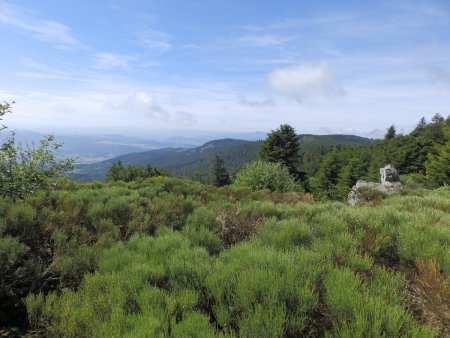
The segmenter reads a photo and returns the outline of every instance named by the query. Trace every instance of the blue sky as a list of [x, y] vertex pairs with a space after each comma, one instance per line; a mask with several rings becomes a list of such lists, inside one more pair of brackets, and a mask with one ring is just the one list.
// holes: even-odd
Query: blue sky
[[268, 131], [283, 123], [290, 123], [301, 133], [347, 133], [379, 137], [391, 123], [407, 133], [423, 115], [429, 119], [436, 113], [450, 115], [450, 1], [309, 1], [145, 0], [121, 1], [0, 0], [0, 100], [15, 100], [14, 113], [4, 122], [13, 127], [43, 131], [97, 133], [117, 133], [142, 136], [201, 131]]

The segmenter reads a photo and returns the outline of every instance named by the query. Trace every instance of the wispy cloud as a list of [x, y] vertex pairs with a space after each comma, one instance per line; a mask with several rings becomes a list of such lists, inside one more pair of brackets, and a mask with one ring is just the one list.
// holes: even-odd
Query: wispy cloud
[[135, 43], [144, 48], [160, 52], [164, 52], [170, 49], [172, 46], [170, 42], [170, 35], [166, 33], [150, 29], [141, 29], [135, 33], [134, 39]]
[[262, 23], [258, 25], [248, 25], [243, 28], [249, 33], [270, 34], [280, 34], [287, 31], [295, 30], [299, 32], [311, 32], [315, 34], [320, 31], [320, 37], [334, 37], [338, 38], [359, 37], [364, 38], [386, 36], [382, 34], [409, 34], [414, 35], [417, 31], [438, 26], [448, 25], [449, 21], [449, 7], [444, 4], [445, 3], [416, 1], [390, 1], [384, 6], [383, 10], [363, 8], [348, 10], [322, 10], [319, 15], [312, 15], [308, 17], [299, 18], [293, 17], [286, 17], [277, 21]]
[[194, 114], [184, 111], [180, 111], [175, 113], [175, 121], [183, 126], [190, 127], [194, 126], [197, 122], [197, 118]]
[[259, 34], [254, 35], [244, 35], [230, 40], [228, 43], [232, 45], [251, 47], [263, 47], [276, 46], [283, 45], [296, 39], [296, 37], [292, 36], [288, 36], [269, 34]]
[[434, 65], [427, 68], [428, 75], [429, 75], [432, 80], [438, 83], [444, 84], [450, 87], [450, 69], [447, 69], [443, 67]]
[[334, 71], [329, 64], [323, 62], [316, 64], [299, 64], [283, 68], [275, 69], [268, 77], [269, 86], [277, 93], [300, 102], [306, 99], [314, 98], [324, 96], [339, 96], [345, 94], [338, 82]]
[[263, 108], [267, 107], [274, 106], [276, 105], [275, 100], [272, 98], [263, 99], [259, 100], [252, 100], [243, 95], [240, 95], [238, 101], [239, 105], [251, 107], [256, 108]]
[[151, 119], [162, 120], [169, 120], [170, 114], [166, 109], [161, 106], [151, 94], [146, 91], [140, 91], [128, 96], [123, 102], [115, 106], [107, 105], [104, 109], [111, 109], [115, 110], [120, 111], [127, 114], [140, 114], [145, 116]]
[[94, 63], [93, 68], [100, 70], [119, 68], [120, 69], [129, 69], [132, 62], [136, 60], [136, 57], [129, 55], [125, 55], [112, 53], [102, 52], [103, 53], [98, 53], [94, 55]]
[[34, 59], [29, 57], [23, 57], [18, 60], [24, 68], [16, 73], [20, 77], [31, 79], [58, 80], [69, 81], [73, 81], [85, 83], [92, 82], [92, 78], [84, 74], [80, 74], [76, 72], [66, 69], [60, 69], [56, 66], [50, 66]]
[[50, 20], [36, 18], [21, 7], [11, 5], [6, 2], [0, 2], [0, 23], [23, 32], [31, 35], [43, 41], [53, 43], [60, 48], [79, 48], [83, 46], [74, 36], [69, 27], [61, 23]]

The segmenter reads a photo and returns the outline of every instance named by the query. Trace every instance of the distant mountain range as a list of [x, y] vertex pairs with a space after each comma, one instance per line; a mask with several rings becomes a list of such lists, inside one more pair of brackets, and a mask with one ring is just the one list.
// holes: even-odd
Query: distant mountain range
[[[76, 158], [77, 163], [82, 164], [93, 163], [117, 157], [126, 154], [164, 148], [192, 148], [197, 147], [214, 138], [222, 138], [221, 134], [216, 135], [215, 133], [203, 134], [188, 136], [169, 136], [164, 138], [144, 139], [119, 135], [70, 135], [56, 134], [55, 139], [58, 143], [62, 143], [63, 147], [58, 150], [57, 155], [58, 159], [67, 158]], [[16, 131], [16, 140], [24, 144], [38, 144], [45, 134], [41, 133], [22, 130]], [[266, 134], [261, 132], [256, 132], [252, 133], [228, 133], [234, 137], [247, 140], [256, 140], [265, 138]], [[3, 133], [1, 136], [6, 137], [7, 133]]]
[[[72, 179], [81, 181], [104, 180], [107, 171], [111, 164], [121, 161], [125, 165], [134, 164], [145, 165], [149, 164], [152, 166], [170, 170], [175, 175], [185, 177], [191, 177], [195, 175], [205, 178], [207, 177], [209, 165], [211, 158], [215, 153], [221, 156], [227, 169], [230, 173], [234, 172], [256, 158], [261, 147], [262, 141], [249, 141], [238, 139], [228, 139], [215, 140], [207, 142], [200, 146], [191, 148], [185, 147], [170, 147], [126, 154], [96, 163], [88, 164], [78, 164], [71, 176]], [[313, 151], [321, 148], [326, 149], [336, 145], [348, 146], [355, 145], [365, 145], [370, 144], [373, 140], [357, 136], [349, 135], [298, 135], [298, 141], [302, 152]]]

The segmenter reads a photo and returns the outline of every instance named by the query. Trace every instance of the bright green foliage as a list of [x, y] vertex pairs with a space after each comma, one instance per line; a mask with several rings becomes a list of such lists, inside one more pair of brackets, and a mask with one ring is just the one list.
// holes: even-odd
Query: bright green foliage
[[216, 154], [212, 157], [210, 167], [210, 174], [212, 178], [212, 184], [217, 187], [219, 187], [227, 185], [231, 183], [230, 174], [225, 170], [223, 159]]
[[86, 276], [82, 288], [78, 293], [66, 292], [55, 301], [53, 295], [47, 296], [45, 304], [37, 306], [41, 302], [40, 295], [27, 297], [30, 321], [40, 323], [50, 319], [54, 323], [45, 330], [49, 336], [79, 337], [86, 336], [104, 337], [132, 335], [141, 332], [153, 336], [166, 335], [173, 330], [179, 335], [181, 328], [200, 329], [203, 335], [214, 333], [214, 329], [205, 323], [204, 316], [195, 315], [191, 313], [205, 301], [201, 287], [210, 267], [210, 259], [205, 250], [198, 248], [190, 248], [189, 243], [183, 236], [163, 228], [156, 238], [134, 236], [126, 245], [119, 243], [103, 254], [99, 266], [99, 273]]
[[[54, 179], [60, 176], [73, 167], [74, 160], [69, 159], [58, 161], [56, 158], [55, 153], [62, 145], [54, 142], [54, 135], [48, 135], [41, 140], [39, 146], [34, 145], [25, 147], [17, 143], [13, 132], [0, 147], [0, 197], [8, 197], [14, 200], [21, 199], [36, 192], [38, 189], [47, 189], [54, 184]], [[0, 121], [4, 115], [11, 112], [12, 104], [6, 103], [0, 103]], [[0, 131], [6, 128], [3, 124]]]
[[21, 257], [28, 251], [28, 247], [24, 244], [20, 242], [15, 238], [7, 236], [5, 237], [0, 237], [0, 271], [3, 275], [9, 269], [16, 264]]
[[[304, 202], [299, 194], [287, 194], [230, 186], [218, 188], [176, 178], [154, 177], [143, 181], [86, 184], [62, 183], [58, 190], [38, 193], [19, 202], [0, 198], [0, 327], [7, 328], [15, 325], [27, 330], [26, 315], [30, 333], [42, 336], [89, 337], [215, 337], [384, 336], [433, 337], [444, 333], [433, 330], [411, 299], [438, 299], [433, 290], [408, 296], [414, 290], [405, 288], [414, 283], [418, 262], [433, 259], [438, 263], [437, 275], [441, 278], [450, 277], [450, 190], [446, 187], [435, 190], [415, 190], [387, 197], [379, 206], [352, 207], [340, 202]], [[442, 310], [432, 314], [442, 324], [434, 328], [446, 327]]]
[[218, 254], [223, 249], [223, 243], [221, 239], [221, 226], [218, 220], [215, 212], [205, 207], [199, 207], [193, 211], [191, 215], [187, 218], [185, 227], [184, 227], [183, 231], [193, 244], [204, 247], [212, 255]]
[[16, 144], [13, 133], [0, 148], [0, 195], [4, 197], [8, 197], [12, 199], [22, 199], [26, 196], [34, 193], [39, 189], [47, 189], [53, 185], [53, 180], [72, 168], [73, 160], [69, 159], [60, 161], [56, 160], [55, 153], [61, 145], [54, 142], [54, 135], [49, 135], [42, 139], [38, 147], [32, 147], [24, 148], [20, 145]]
[[277, 221], [275, 219], [271, 219], [259, 232], [257, 236], [263, 243], [273, 246], [278, 249], [286, 249], [303, 246], [307, 247], [311, 244], [313, 237], [310, 227], [300, 220], [292, 219]]
[[269, 247], [259, 246], [254, 242], [233, 247], [230, 251], [225, 253], [220, 257], [214, 272], [208, 276], [207, 282], [208, 288], [216, 301], [213, 310], [216, 319], [221, 326], [227, 328], [239, 328], [239, 332], [244, 336], [259, 337], [299, 336], [306, 329], [307, 321], [307, 312], [316, 305], [318, 296], [314, 293], [312, 284], [319, 271], [317, 257], [312, 253], [305, 251], [292, 251], [288, 253], [281, 253]]
[[445, 185], [450, 185], [450, 140], [446, 144], [440, 147], [436, 155], [432, 154], [428, 154], [428, 160], [426, 163], [426, 178], [428, 185], [434, 188]]
[[300, 164], [299, 149], [296, 133], [294, 128], [287, 124], [283, 124], [277, 129], [268, 134], [266, 139], [263, 144], [260, 151], [260, 158], [265, 161], [276, 163], [280, 163], [288, 168], [290, 174], [297, 178], [299, 171], [299, 162]]
[[234, 185], [238, 187], [248, 187], [254, 190], [258, 190], [267, 189], [271, 191], [287, 192], [292, 191], [297, 191], [301, 189], [294, 178], [289, 172], [288, 168], [278, 162], [275, 163], [258, 160], [251, 163], [238, 173], [235, 180]]
[[[349, 147], [337, 146], [330, 150], [324, 149], [322, 155], [315, 154], [320, 162], [315, 170], [309, 170], [309, 186], [317, 199], [345, 200], [351, 188], [359, 179], [363, 179], [378, 182], [380, 178], [379, 169], [389, 164], [393, 165], [398, 171], [400, 175], [414, 175], [416, 182], [425, 182], [426, 169], [430, 173], [428, 182], [431, 187], [436, 187], [446, 184], [447, 179], [448, 156], [449, 128], [449, 117], [445, 121], [441, 115], [434, 117], [432, 123], [428, 124], [422, 119], [417, 128], [411, 133], [405, 136], [395, 134], [395, 129], [392, 125], [388, 130], [385, 139], [368, 146], [361, 147], [357, 146]], [[308, 167], [312, 161], [317, 163], [317, 159], [311, 159], [312, 154], [307, 153], [303, 160]]]
[[[430, 329], [421, 327], [414, 319], [411, 313], [398, 305], [399, 300], [395, 294], [387, 293], [379, 295], [367, 293], [367, 287], [350, 269], [335, 269], [326, 276], [324, 283], [327, 291], [326, 302], [335, 316], [334, 324], [333, 336], [346, 337], [397, 337], [401, 336], [426, 337], [435, 337], [437, 334]], [[380, 281], [374, 281], [380, 289], [386, 287], [378, 282]], [[392, 283], [388, 275], [384, 275], [388, 283]], [[379, 294], [379, 289], [374, 290]]]

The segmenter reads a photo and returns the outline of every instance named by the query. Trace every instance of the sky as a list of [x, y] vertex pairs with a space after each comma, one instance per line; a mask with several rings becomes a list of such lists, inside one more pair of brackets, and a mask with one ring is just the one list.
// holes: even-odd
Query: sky
[[380, 138], [392, 123], [401, 132], [409, 132], [424, 115], [429, 121], [436, 112], [447, 117], [450, 112], [450, 1], [395, 1], [337, 1], [173, 0], [66, 0], [0, 0], [0, 101], [15, 101], [13, 113], [3, 121], [7, 126], [38, 131], [94, 134], [111, 133], [146, 137], [201, 132], [237, 132], [270, 131], [285, 123], [291, 124], [298, 132], [320, 134], [341, 133]]

